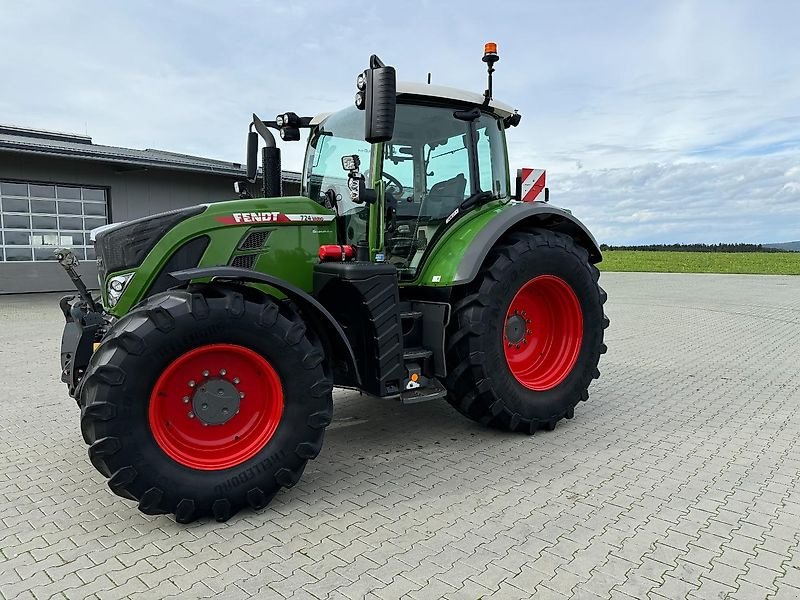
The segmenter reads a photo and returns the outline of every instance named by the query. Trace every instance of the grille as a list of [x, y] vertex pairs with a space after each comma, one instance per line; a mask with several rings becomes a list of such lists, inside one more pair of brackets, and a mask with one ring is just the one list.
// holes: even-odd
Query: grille
[[241, 268], [248, 269], [252, 269], [256, 259], [257, 255], [255, 254], [249, 254], [247, 255], [242, 255], [234, 257], [231, 262], [231, 266]]
[[263, 247], [269, 235], [269, 231], [253, 231], [246, 236], [240, 244], [239, 248], [243, 250], [258, 249]]

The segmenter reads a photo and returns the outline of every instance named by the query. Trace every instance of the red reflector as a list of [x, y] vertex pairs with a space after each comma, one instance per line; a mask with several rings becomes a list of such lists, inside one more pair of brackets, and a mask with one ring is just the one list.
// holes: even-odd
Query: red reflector
[[319, 257], [321, 262], [336, 261], [341, 261], [352, 260], [355, 256], [355, 248], [351, 245], [322, 245], [319, 249]]

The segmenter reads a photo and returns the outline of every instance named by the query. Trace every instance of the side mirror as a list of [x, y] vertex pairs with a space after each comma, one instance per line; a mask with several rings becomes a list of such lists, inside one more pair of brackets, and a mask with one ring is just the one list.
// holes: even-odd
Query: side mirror
[[251, 183], [255, 182], [257, 173], [258, 147], [258, 133], [254, 131], [250, 131], [248, 135], [246, 173], [247, 178]]
[[395, 121], [396, 107], [396, 73], [394, 67], [386, 66], [375, 54], [370, 57], [370, 68], [358, 77], [357, 84], [356, 107], [365, 111], [365, 140], [369, 143], [385, 142], [392, 139]]

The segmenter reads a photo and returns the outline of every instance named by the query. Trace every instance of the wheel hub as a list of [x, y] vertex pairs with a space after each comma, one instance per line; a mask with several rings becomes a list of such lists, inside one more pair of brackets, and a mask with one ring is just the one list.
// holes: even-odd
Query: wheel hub
[[505, 329], [505, 337], [509, 343], [515, 345], [521, 343], [525, 338], [527, 328], [527, 324], [525, 318], [519, 314], [514, 314], [507, 319]]
[[175, 358], [158, 377], [151, 393], [148, 416], [151, 431], [156, 442], [167, 455], [182, 465], [198, 470], [222, 470], [241, 464], [255, 456], [271, 439], [281, 421], [284, 405], [283, 388], [277, 371], [264, 356], [248, 348], [234, 344], [217, 343], [199, 346]]
[[240, 402], [240, 393], [234, 384], [222, 378], [215, 378], [206, 381], [196, 389], [192, 401], [194, 415], [203, 423], [209, 425], [221, 425], [227, 422], [239, 412]]
[[512, 299], [506, 315], [503, 334], [503, 349], [510, 372], [519, 383], [530, 390], [543, 391], [554, 388], [567, 378], [576, 363], [581, 348], [583, 336], [583, 316], [580, 303], [574, 291], [566, 281], [556, 276], [547, 274], [537, 276], [522, 285]]

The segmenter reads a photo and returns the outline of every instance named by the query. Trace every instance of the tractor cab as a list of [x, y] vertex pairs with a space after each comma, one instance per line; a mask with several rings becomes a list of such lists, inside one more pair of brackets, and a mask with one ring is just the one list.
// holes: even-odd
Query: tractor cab
[[[380, 254], [399, 270], [400, 280], [413, 280], [428, 248], [459, 215], [490, 201], [508, 202], [511, 198], [505, 135], [508, 120], [517, 114], [507, 105], [493, 102], [481, 107], [481, 95], [451, 88], [399, 83], [395, 122], [391, 140], [370, 145], [364, 138], [364, 113], [354, 107], [314, 118], [306, 152], [302, 194], [336, 210], [340, 222], [340, 244], [353, 245], [367, 238], [371, 211], [382, 235]], [[342, 158], [357, 155], [366, 187], [378, 189], [374, 205], [352, 199], [348, 185], [348, 176], [342, 167]]]

